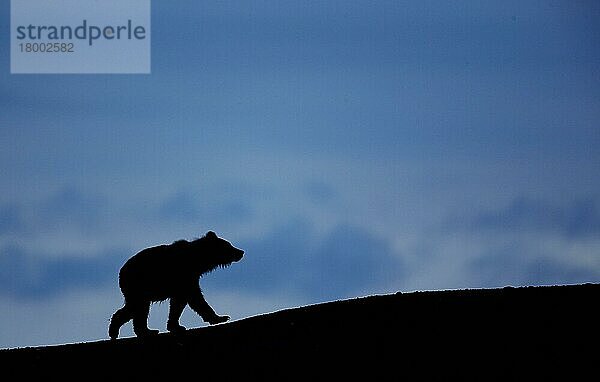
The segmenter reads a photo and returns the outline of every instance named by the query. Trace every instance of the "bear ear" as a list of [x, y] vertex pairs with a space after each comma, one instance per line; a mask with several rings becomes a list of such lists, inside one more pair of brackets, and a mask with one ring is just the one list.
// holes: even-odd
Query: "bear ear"
[[217, 238], [217, 237], [216, 233], [212, 231], [208, 231], [205, 236], [208, 238], [212, 239]]

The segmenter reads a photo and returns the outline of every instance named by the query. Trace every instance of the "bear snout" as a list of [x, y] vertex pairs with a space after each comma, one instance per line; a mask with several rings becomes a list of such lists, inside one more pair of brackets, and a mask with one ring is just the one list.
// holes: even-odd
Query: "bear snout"
[[244, 251], [240, 249], [236, 249], [236, 250], [234, 254], [234, 261], [238, 261], [241, 260], [244, 254]]

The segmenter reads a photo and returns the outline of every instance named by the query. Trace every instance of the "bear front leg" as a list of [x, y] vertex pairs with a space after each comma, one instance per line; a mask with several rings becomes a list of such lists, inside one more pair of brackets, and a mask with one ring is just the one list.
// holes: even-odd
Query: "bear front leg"
[[228, 316], [221, 316], [217, 315], [210, 305], [208, 304], [200, 290], [198, 289], [197, 293], [193, 295], [193, 296], [188, 303], [193, 310], [202, 317], [202, 319], [212, 325], [225, 322], [231, 318]]
[[187, 303], [187, 299], [180, 297], [175, 297], [170, 299], [170, 303], [168, 319], [167, 324], [167, 329], [169, 332], [176, 333], [185, 331], [186, 329], [185, 327], [179, 324], [179, 320], [184, 309]]
[[150, 301], [136, 301], [135, 303], [131, 304], [132, 308], [133, 324], [134, 333], [139, 337], [143, 337], [156, 334], [160, 331], [153, 329], [148, 329], [147, 322], [150, 309]]

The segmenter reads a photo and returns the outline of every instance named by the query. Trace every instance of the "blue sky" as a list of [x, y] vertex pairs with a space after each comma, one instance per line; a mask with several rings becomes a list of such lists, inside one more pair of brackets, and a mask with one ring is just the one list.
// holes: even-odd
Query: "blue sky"
[[[207, 299], [217, 312], [235, 319], [294, 306], [370, 294], [403, 291], [590, 282], [600, 282], [600, 56], [600, 5], [590, 1], [439, 2], [433, 1], [152, 1], [152, 75], [10, 75], [8, 0], [0, 4], [0, 296], [0, 348], [107, 339], [108, 319], [123, 302], [117, 284], [117, 269], [130, 255], [147, 246], [197, 237], [211, 229], [247, 251], [243, 262], [209, 275], [201, 283]], [[150, 325], [164, 331], [167, 304], [152, 306]], [[182, 322], [190, 328], [205, 325], [187, 309]], [[133, 333], [127, 325], [122, 335]]]

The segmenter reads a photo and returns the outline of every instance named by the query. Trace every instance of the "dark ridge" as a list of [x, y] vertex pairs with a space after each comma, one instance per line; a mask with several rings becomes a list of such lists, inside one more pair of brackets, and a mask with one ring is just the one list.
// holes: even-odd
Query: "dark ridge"
[[569, 285], [430, 291], [376, 295], [293, 308], [247, 318], [216, 326], [193, 329], [178, 335], [165, 333], [142, 339], [134, 337], [83, 343], [0, 350], [0, 365], [4, 372], [21, 378], [30, 376], [47, 378], [138, 377], [179, 377], [202, 378], [212, 376], [222, 379], [274, 380], [370, 377], [379, 380], [425, 380], [455, 378], [523, 380], [563, 377], [573, 380], [589, 375], [597, 375], [598, 349], [600, 345], [597, 306], [600, 299], [600, 284]]

